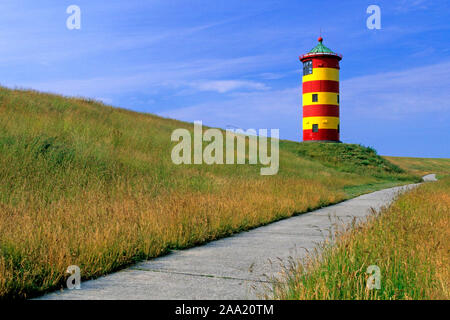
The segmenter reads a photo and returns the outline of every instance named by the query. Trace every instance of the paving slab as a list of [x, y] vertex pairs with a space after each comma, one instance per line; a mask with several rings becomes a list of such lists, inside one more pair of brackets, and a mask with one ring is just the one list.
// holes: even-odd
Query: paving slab
[[436, 174], [429, 174], [427, 175], [422, 178], [424, 182], [425, 181], [426, 182], [437, 181]]
[[348, 224], [354, 220], [363, 219], [372, 212], [390, 204], [398, 194], [417, 186], [417, 183], [405, 186], [390, 188], [363, 195], [347, 201], [283, 220], [226, 238], [211, 242], [204, 245], [184, 250], [175, 251], [165, 256], [142, 262], [124, 270], [82, 283], [80, 290], [64, 290], [48, 294], [37, 299], [138, 299], [259, 299], [263, 290], [270, 284], [269, 279], [280, 274], [289, 259], [305, 257], [306, 250], [311, 250], [327, 238], [338, 224]]

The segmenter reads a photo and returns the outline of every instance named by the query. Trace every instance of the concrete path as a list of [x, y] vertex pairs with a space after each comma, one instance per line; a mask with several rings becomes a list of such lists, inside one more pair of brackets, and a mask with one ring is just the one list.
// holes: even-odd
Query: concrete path
[[429, 175], [424, 175], [426, 176], [422, 177], [423, 181], [428, 182], [433, 181], [437, 181], [436, 174], [427, 174]]
[[267, 276], [274, 276], [282, 269], [280, 260], [287, 261], [289, 257], [300, 258], [304, 256], [306, 249], [312, 249], [329, 235], [329, 232], [337, 220], [348, 224], [354, 217], [361, 219], [368, 215], [372, 207], [377, 210], [391, 202], [397, 194], [418, 185], [417, 184], [387, 189], [360, 196], [344, 202], [277, 222], [194, 248], [174, 252], [169, 255], [139, 263], [132, 267], [94, 280], [83, 282], [80, 290], [66, 290], [49, 294], [39, 299], [207, 299], [257, 299], [263, 287], [268, 285]]

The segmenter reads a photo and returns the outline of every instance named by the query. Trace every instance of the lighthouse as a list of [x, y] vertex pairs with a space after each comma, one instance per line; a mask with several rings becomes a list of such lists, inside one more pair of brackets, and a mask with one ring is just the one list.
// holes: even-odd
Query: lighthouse
[[300, 60], [303, 64], [303, 76], [302, 80], [303, 84], [303, 141], [340, 142], [339, 136], [340, 132], [339, 105], [339, 62], [342, 58], [342, 55], [335, 53], [327, 47], [323, 45], [323, 38], [319, 36], [317, 45], [309, 52], [299, 57]]

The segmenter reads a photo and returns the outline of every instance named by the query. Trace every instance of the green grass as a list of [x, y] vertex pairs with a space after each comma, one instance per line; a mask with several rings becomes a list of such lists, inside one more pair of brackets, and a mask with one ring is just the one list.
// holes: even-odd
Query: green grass
[[450, 174], [450, 158], [423, 158], [401, 157], [396, 157], [384, 156], [383, 158], [397, 165], [404, 170], [410, 172], [414, 174], [423, 176], [427, 174], [433, 173], [437, 174], [437, 177], [443, 177]]
[[344, 172], [357, 172], [370, 171], [374, 174], [378, 174], [384, 177], [386, 177], [396, 173], [403, 173], [404, 171], [395, 165], [378, 155], [375, 149], [354, 144], [324, 143], [304, 143], [299, 145], [296, 149], [298, 155], [309, 158], [309, 159], [319, 161], [328, 166]]
[[[383, 300], [402, 299], [449, 299], [450, 247], [448, 240], [450, 236], [450, 176], [436, 183], [427, 183], [408, 193], [401, 195], [393, 205], [372, 216], [364, 223], [353, 225], [346, 230], [338, 232], [336, 244], [326, 243], [310, 254], [302, 261], [292, 263], [286, 270], [286, 274], [274, 288], [274, 292], [268, 295], [280, 299], [379, 299]], [[370, 290], [366, 288], [367, 276], [366, 271], [370, 264], [380, 267], [381, 279], [381, 288]]]
[[260, 176], [260, 165], [174, 165], [171, 160], [171, 149], [176, 144], [170, 141], [172, 131], [180, 127], [193, 131], [192, 124], [107, 106], [93, 100], [70, 98], [36, 92], [0, 88], [0, 298], [27, 298], [62, 287], [65, 283], [67, 266], [75, 264], [81, 267], [83, 279], [93, 278], [119, 269], [140, 260], [158, 256], [174, 249], [184, 248], [239, 232], [381, 188], [418, 181], [419, 177], [396, 167], [377, 155], [372, 149], [356, 145], [338, 144], [306, 144], [287, 141], [280, 141], [280, 171], [275, 176]]

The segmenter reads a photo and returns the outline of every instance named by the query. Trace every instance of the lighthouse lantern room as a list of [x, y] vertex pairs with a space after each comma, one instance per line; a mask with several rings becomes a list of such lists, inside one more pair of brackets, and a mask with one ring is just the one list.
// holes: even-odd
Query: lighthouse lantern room
[[339, 108], [339, 62], [342, 58], [342, 55], [335, 53], [323, 45], [323, 37], [318, 37], [319, 44], [309, 52], [299, 57], [303, 65], [303, 141], [317, 141], [340, 142], [339, 135], [340, 131]]

